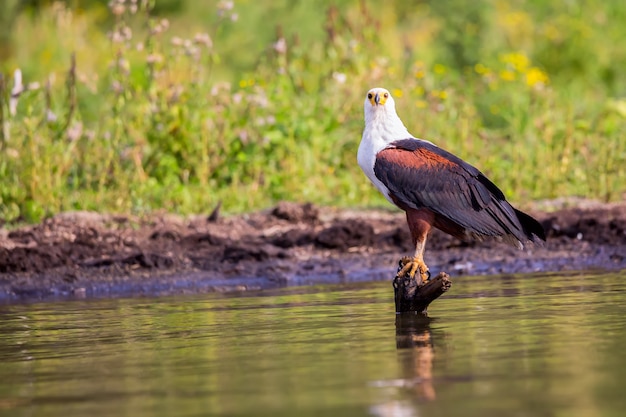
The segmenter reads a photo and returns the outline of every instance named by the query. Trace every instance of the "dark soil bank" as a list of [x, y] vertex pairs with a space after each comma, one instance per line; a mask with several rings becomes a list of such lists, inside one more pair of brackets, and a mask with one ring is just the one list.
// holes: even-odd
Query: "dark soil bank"
[[[220, 218], [216, 215], [186, 219], [171, 215], [154, 216], [146, 220], [84, 212], [65, 213], [46, 220], [42, 224], [11, 230], [0, 230], [0, 302], [58, 298], [172, 294], [268, 288], [316, 283], [380, 280], [392, 280], [399, 257], [413, 253], [403, 213], [376, 211], [342, 211], [318, 207], [308, 204], [281, 203], [272, 210], [234, 217]], [[452, 275], [518, 273], [597, 269], [610, 270], [626, 268], [626, 204], [587, 204], [583, 207], [562, 209], [551, 213], [532, 212], [541, 221], [548, 235], [547, 245], [522, 251], [497, 242], [464, 243], [436, 231], [429, 239], [425, 258], [432, 272], [446, 271]]]

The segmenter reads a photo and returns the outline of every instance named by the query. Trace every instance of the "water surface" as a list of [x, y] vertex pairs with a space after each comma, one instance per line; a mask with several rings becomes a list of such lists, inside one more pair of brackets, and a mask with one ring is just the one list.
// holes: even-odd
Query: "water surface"
[[626, 273], [597, 274], [466, 277], [454, 279], [452, 289], [430, 307], [430, 319], [394, 315], [391, 283], [373, 283], [295, 288], [269, 292], [165, 298], [77, 301], [0, 307], [0, 415], [27, 416], [331, 416], [626, 416]]

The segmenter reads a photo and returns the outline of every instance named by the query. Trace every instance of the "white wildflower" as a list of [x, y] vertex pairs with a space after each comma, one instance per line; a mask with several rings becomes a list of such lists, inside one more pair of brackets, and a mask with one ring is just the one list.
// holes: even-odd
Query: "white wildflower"
[[83, 124], [80, 122], [75, 122], [68, 128], [67, 133], [67, 137], [70, 142], [74, 142], [78, 140], [82, 137], [83, 131]]
[[219, 17], [225, 16], [226, 12], [231, 11], [234, 7], [234, 3], [233, 1], [223, 0], [218, 3], [217, 8], [217, 13]]
[[123, 34], [118, 30], [112, 32], [108, 32], [107, 36], [108, 36], [112, 43], [123, 43], [125, 40], [125, 38]]
[[249, 140], [249, 135], [247, 131], [245, 129], [241, 129], [239, 132], [238, 137], [240, 141], [244, 144], [247, 144]]
[[211, 48], [213, 44], [211, 38], [208, 34], [204, 33], [199, 33], [195, 35], [194, 39], [194, 43], [206, 46], [207, 48]]
[[273, 49], [278, 53], [281, 54], [285, 54], [287, 51], [287, 44], [285, 39], [281, 37], [281, 38], [276, 41], [273, 45]]
[[132, 38], [132, 31], [130, 27], [126, 26], [125, 26], [120, 29], [121, 35], [123, 38], [123, 39], [128, 41], [129, 40]]
[[171, 104], [177, 102], [180, 98], [184, 91], [184, 87], [182, 85], [178, 84], [178, 85], [173, 86], [170, 88], [168, 102]]
[[199, 55], [200, 49], [194, 46], [189, 46], [191, 47], [187, 47], [185, 50], [186, 55], [196, 57], [200, 56]]
[[182, 46], [184, 42], [180, 37], [175, 36], [173, 37], [172, 37], [171, 41], [170, 41], [173, 46]]
[[212, 87], [210, 93], [213, 97], [217, 96], [223, 92], [229, 93], [228, 92], [230, 91], [231, 87], [230, 83], [226, 82], [216, 82]]
[[130, 73], [130, 64], [128, 60], [122, 57], [120, 57], [117, 61], [117, 66], [123, 73], [128, 74]]
[[340, 84], [344, 84], [346, 82], [347, 78], [346, 74], [337, 72], [333, 72], [332, 76], [334, 80]]
[[149, 54], [146, 58], [146, 62], [150, 65], [154, 65], [154, 64], [163, 62], [163, 57], [162, 55], [157, 53], [152, 53], [154, 54]]
[[49, 123], [53, 123], [57, 121], [58, 119], [57, 115], [50, 109], [48, 108], [46, 111], [46, 121]]
[[125, 7], [124, 5], [119, 3], [116, 3], [112, 5], [111, 4], [110, 9], [113, 15], [117, 16], [121, 16], [125, 11]]
[[11, 97], [15, 96], [16, 97], [20, 95], [24, 90], [24, 88], [22, 78], [22, 73], [20, 69], [19, 68], [14, 71], [14, 86], [12, 90], [11, 91]]
[[4, 152], [9, 157], [15, 159], [19, 158], [20, 155], [18, 150], [17, 150], [13, 148], [6, 148]]
[[122, 85], [119, 81], [115, 80], [113, 80], [111, 84], [111, 88], [114, 93], [119, 94], [123, 93], [124, 89]]
[[18, 99], [24, 90], [24, 86], [22, 82], [22, 73], [20, 69], [16, 69], [14, 72], [14, 85], [11, 91], [11, 94], [9, 102], [9, 113], [13, 116], [16, 114], [17, 110]]

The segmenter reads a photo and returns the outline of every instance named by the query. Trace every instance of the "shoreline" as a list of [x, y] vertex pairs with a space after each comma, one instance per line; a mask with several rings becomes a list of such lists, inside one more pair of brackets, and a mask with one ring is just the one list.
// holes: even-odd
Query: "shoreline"
[[[234, 216], [197, 216], [185, 218], [170, 214], [152, 215], [142, 219], [89, 212], [66, 212], [45, 220], [41, 224], [24, 226], [11, 230], [0, 229], [0, 304], [89, 298], [150, 297], [169, 295], [270, 289], [290, 286], [392, 280], [398, 260], [412, 251], [411, 244], [403, 213], [378, 210], [337, 209], [304, 204], [283, 202], [268, 210]], [[441, 271], [449, 273], [453, 282], [458, 276], [626, 269], [626, 203], [600, 204], [591, 203], [549, 212], [531, 209], [530, 214], [542, 223], [548, 238], [544, 246], [534, 246], [525, 251], [494, 241], [463, 243], [437, 230], [429, 238], [425, 258], [434, 276]]]

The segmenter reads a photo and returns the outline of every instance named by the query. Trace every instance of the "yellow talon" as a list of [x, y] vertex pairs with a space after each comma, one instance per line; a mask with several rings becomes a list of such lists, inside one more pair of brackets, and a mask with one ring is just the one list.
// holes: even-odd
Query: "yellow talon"
[[429, 269], [422, 259], [405, 257], [400, 260], [400, 268], [396, 276], [398, 277], [402, 277], [408, 274], [409, 278], [414, 278], [419, 269], [420, 275], [421, 285], [425, 284], [429, 280], [430, 276]]

